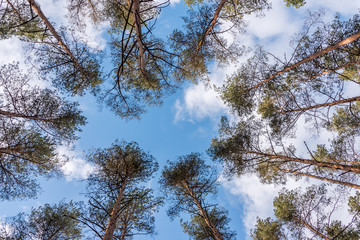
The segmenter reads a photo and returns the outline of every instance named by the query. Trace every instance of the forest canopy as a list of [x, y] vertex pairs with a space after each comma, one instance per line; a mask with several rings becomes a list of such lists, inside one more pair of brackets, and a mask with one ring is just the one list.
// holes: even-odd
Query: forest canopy
[[6, 209], [0, 219], [0, 239], [145, 239], [149, 238], [210, 240], [251, 239], [340, 239], [355, 240], [360, 238], [360, 94], [360, 11], [341, 6], [301, 0], [208, 0], [165, 1], [153, 0], [68, 0], [51, 2], [30, 0], [6, 0], [0, 2], [0, 40], [5, 47], [0, 47], [0, 202]]

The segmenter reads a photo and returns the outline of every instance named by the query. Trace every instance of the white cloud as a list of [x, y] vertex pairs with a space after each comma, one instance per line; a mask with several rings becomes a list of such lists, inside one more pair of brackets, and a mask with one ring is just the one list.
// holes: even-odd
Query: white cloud
[[210, 82], [208, 83], [199, 82], [198, 84], [191, 85], [185, 89], [182, 99], [177, 99], [174, 106], [176, 111], [175, 118], [175, 122], [180, 121], [190, 121], [192, 122], [202, 120], [208, 118], [213, 120], [217, 120], [219, 116], [227, 113], [228, 109], [224, 103], [220, 98], [218, 93], [215, 90], [213, 86], [220, 87], [227, 76], [234, 72], [236, 68], [236, 64], [230, 64], [226, 67], [219, 68], [214, 66], [213, 72], [210, 76]]
[[178, 4], [182, 1], [180, 0], [170, 0], [170, 4], [173, 8], [175, 5], [176, 4]]
[[22, 46], [22, 42], [15, 37], [11, 37], [11, 38], [3, 40], [1, 40], [0, 49], [0, 56], [1, 56], [0, 60], [0, 64], [3, 64], [15, 62], [22, 62], [24, 54]]
[[344, 0], [340, 1], [328, 0], [308, 0], [306, 6], [310, 9], [315, 9], [322, 8], [326, 10], [328, 12], [337, 13], [341, 13], [341, 15], [345, 15], [347, 17], [351, 17], [354, 13], [359, 13], [360, 7], [359, 1], [355, 0]]
[[[39, 4], [45, 14], [52, 23], [55, 23], [55, 29], [58, 31], [60, 26], [65, 25], [63, 26], [73, 27], [73, 25], [66, 16], [68, 12], [67, 7], [67, 1], [54, 1], [40, 0]], [[108, 24], [109, 23], [104, 23], [97, 26], [93, 24], [85, 24], [83, 29], [78, 29], [75, 33], [76, 37], [78, 37], [80, 41], [87, 44], [91, 48], [98, 50], [103, 50], [106, 45], [106, 40], [102, 36], [102, 34]], [[88, 17], [84, 17], [83, 22], [86, 23], [93, 21]]]
[[218, 98], [218, 94], [211, 88], [206, 87], [203, 83], [199, 83], [199, 84], [191, 86], [185, 90], [184, 97], [183, 101], [178, 99], [175, 103], [176, 113], [175, 118], [175, 122], [181, 120], [201, 120], [208, 117], [213, 118], [218, 116], [223, 113], [224, 113], [225, 107], [222, 101]]
[[289, 8], [286, 7], [283, 1], [278, 0], [276, 1], [272, 1], [272, 9], [265, 12], [265, 17], [258, 17], [255, 15], [250, 15], [249, 17], [245, 17], [248, 23], [247, 31], [255, 37], [260, 39], [258, 40], [263, 40], [267, 38], [272, 38], [281, 35], [286, 34], [286, 35], [294, 33], [298, 27], [297, 22], [298, 24], [299, 17], [290, 14]]
[[[243, 215], [243, 223], [246, 229], [249, 238], [250, 230], [255, 227], [257, 217], [264, 219], [265, 218], [273, 216], [273, 199], [284, 186], [275, 186], [271, 184], [266, 185], [261, 183], [258, 177], [253, 175], [245, 175], [240, 177], [234, 177], [232, 180], [228, 181], [221, 179], [222, 184], [224, 188], [228, 190], [230, 193], [238, 198], [239, 203], [243, 205], [244, 212], [240, 215]], [[304, 187], [308, 186], [310, 184], [303, 180], [296, 182], [292, 180], [288, 180], [287, 189], [294, 189], [301, 186]]]
[[10, 238], [14, 232], [14, 231], [13, 227], [9, 224], [8, 225], [5, 221], [5, 217], [0, 217], [0, 236], [1, 236], [7, 239], [8, 238]]
[[70, 181], [74, 179], [86, 179], [89, 175], [90, 173], [94, 171], [95, 167], [87, 162], [87, 161], [80, 157], [80, 154], [79, 154], [72, 150], [68, 147], [64, 146], [62, 146], [58, 148], [59, 155], [64, 156], [69, 161], [65, 161], [65, 162], [61, 167], [61, 169], [66, 178], [67, 181]]
[[40, 7], [44, 13], [50, 21], [51, 22], [56, 24], [55, 28], [61, 26], [61, 24], [66, 25], [67, 25], [66, 13], [67, 11], [66, 7], [67, 1], [56, 1], [42, 0], [38, 0], [38, 3]]
[[[98, 26], [94, 26], [93, 24], [86, 24], [86, 26], [83, 34], [77, 34], [79, 35], [78, 37], [91, 48], [100, 51], [105, 49], [106, 45], [106, 41], [102, 36], [103, 33], [108, 26], [109, 23], [106, 22]], [[86, 21], [90, 21], [90, 19], [85, 19]], [[81, 32], [76, 32], [79, 33]]]

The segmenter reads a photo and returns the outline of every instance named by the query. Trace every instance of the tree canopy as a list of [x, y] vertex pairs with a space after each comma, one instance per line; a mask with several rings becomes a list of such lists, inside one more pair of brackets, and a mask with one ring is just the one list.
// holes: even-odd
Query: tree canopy
[[152, 190], [140, 185], [151, 179], [153, 173], [157, 170], [158, 166], [153, 157], [149, 154], [140, 149], [137, 143], [133, 142], [115, 142], [110, 148], [104, 149], [97, 149], [88, 156], [90, 161], [94, 163], [97, 169], [87, 180], [88, 186], [88, 191], [87, 195], [89, 199], [87, 208], [80, 220], [92, 230], [93, 234], [104, 239], [127, 239], [137, 234], [154, 234], [154, 218], [153, 214], [162, 203], [161, 198], [156, 197], [152, 194]]
[[0, 131], [1, 146], [0, 151], [0, 164], [1, 188], [0, 199], [7, 199], [31, 197], [36, 196], [38, 185], [34, 177], [39, 176], [50, 176], [54, 173], [59, 172], [59, 167], [61, 163], [59, 156], [57, 152], [57, 147], [64, 143], [70, 143], [76, 140], [76, 131], [79, 131], [81, 126], [85, 124], [85, 117], [82, 116], [77, 103], [72, 103], [59, 96], [56, 91], [30, 86], [28, 77], [30, 73], [26, 76], [20, 71], [17, 64], [11, 64], [0, 67], [0, 79], [2, 90], [0, 97], [0, 122], [1, 126]]
[[168, 215], [172, 217], [178, 216], [183, 211], [188, 212], [191, 216], [191, 221], [182, 223], [184, 231], [195, 239], [213, 239], [217, 240], [230, 239], [234, 239], [235, 234], [231, 231], [227, 225], [229, 220], [226, 215], [226, 211], [206, 201], [206, 196], [216, 194], [217, 182], [216, 184], [217, 177], [214, 170], [210, 166], [205, 164], [205, 162], [198, 153], [193, 153], [179, 158], [176, 162], [170, 162], [164, 168], [160, 182], [164, 192], [171, 200], [174, 203], [168, 211]]
[[[228, 216], [235, 216], [224, 202], [216, 197], [224, 176], [235, 181], [255, 175], [261, 184], [280, 185], [284, 187], [274, 199], [274, 217], [258, 218], [250, 236], [257, 240], [302, 239], [359, 239], [360, 187], [359, 133], [360, 125], [360, 97], [358, 92], [360, 81], [360, 14], [347, 18], [339, 14], [331, 21], [323, 12], [308, 12], [304, 25], [290, 42], [292, 53], [283, 58], [260, 45], [251, 50], [246, 41], [258, 42], [259, 38], [238, 40], [245, 36], [248, 18], [265, 15], [275, 1], [265, 0], [189, 0], [185, 0], [186, 15], [173, 27], [161, 18], [161, 11], [173, 3], [168, 0], [66, 0], [65, 17], [59, 20], [57, 14], [47, 12], [46, 5], [33, 0], [5, 0], [0, 2], [0, 41], [19, 41], [24, 50], [23, 62], [0, 65], [0, 201], [36, 198], [40, 188], [39, 179], [61, 175], [66, 158], [60, 154], [60, 147], [73, 145], [79, 138], [79, 133], [86, 122], [79, 103], [70, 99], [82, 101], [85, 94], [92, 94], [100, 104], [106, 106], [117, 116], [123, 119], [140, 119], [149, 107], [162, 104], [165, 98], [187, 84], [203, 83], [216, 91], [230, 111], [221, 119], [218, 136], [214, 137], [207, 152], [214, 163], [198, 152], [178, 157], [164, 164], [158, 184], [162, 192], [160, 196], [153, 181], [159, 165], [153, 156], [140, 148], [138, 143], [117, 140], [108, 148], [93, 148], [84, 159], [73, 160], [74, 165], [89, 164], [95, 168], [82, 180], [87, 185], [84, 196], [86, 203], [64, 202], [44, 205], [0, 222], [0, 238], [9, 239], [132, 239], [138, 236], [152, 237], [156, 234], [155, 219], [161, 206], [168, 203], [168, 215], [171, 220], [178, 216], [183, 232], [196, 240], [228, 240], [237, 238]], [[227, 76], [221, 87], [211, 86], [213, 79], [219, 77], [211, 74], [211, 69], [231, 66], [238, 70]], [[88, 29], [103, 28], [100, 37], [107, 42], [98, 48], [91, 45]], [[282, 6], [292, 7], [290, 12], [295, 13], [307, 4], [305, 0], [282, 0]], [[302, 181], [307, 187], [294, 189], [289, 180]], [[249, 203], [247, 196], [240, 193], [243, 203], [239, 209]], [[166, 139], [162, 139], [161, 150], [167, 151]], [[269, 35], [268, 43], [277, 41], [275, 35]], [[200, 127], [196, 133], [211, 131]], [[243, 217], [251, 209], [241, 209]], [[40, 87], [38, 82], [44, 82], [47, 87]], [[185, 97], [186, 104], [191, 105], [189, 98]], [[342, 211], [347, 200], [347, 212]], [[302, 131], [312, 132], [306, 137]], [[174, 133], [164, 128], [169, 136]], [[340, 218], [335, 215], [342, 210]]]
[[51, 205], [47, 204], [38, 208], [33, 208], [30, 214], [21, 213], [14, 217], [8, 218], [4, 225], [0, 225], [0, 237], [3, 239], [16, 240], [20, 239], [25, 240], [39, 239], [43, 240], [54, 239], [64, 240], [69, 239], [74, 240], [82, 238], [82, 228], [83, 228], [77, 220], [80, 214], [80, 207], [77, 203], [71, 202], [67, 203], [62, 201], [58, 204]]

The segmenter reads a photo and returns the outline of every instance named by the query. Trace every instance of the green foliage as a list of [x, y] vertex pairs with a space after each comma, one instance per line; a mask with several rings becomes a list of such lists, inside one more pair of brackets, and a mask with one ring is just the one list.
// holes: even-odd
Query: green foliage
[[[181, 221], [181, 224], [185, 233], [186, 233], [195, 240], [212, 240], [214, 239], [210, 229], [206, 223], [203, 217], [199, 215], [192, 215], [190, 221], [185, 222]], [[215, 227], [219, 229], [222, 234], [223, 238], [227, 240], [235, 239], [235, 232], [230, 230], [228, 226], [227, 226], [230, 220], [227, 216], [228, 212], [222, 208], [214, 207], [208, 211], [208, 215]]]
[[306, 1], [304, 0], [284, 0], [282, 1], [286, 2], [286, 6], [288, 7], [292, 6], [296, 8], [299, 8], [305, 5], [306, 3]]
[[[292, 43], [294, 50], [292, 61], [288, 63], [282, 61], [277, 57], [259, 48], [255, 51], [255, 55], [239, 68], [239, 72], [227, 80], [220, 91], [223, 99], [230, 107], [232, 111], [242, 119], [246, 119], [249, 112], [256, 110], [261, 116], [263, 121], [266, 121], [275, 137], [280, 138], [292, 136], [298, 120], [303, 115], [306, 119], [308, 125], [312, 128], [319, 130], [324, 126], [329, 126], [328, 129], [334, 130], [344, 135], [346, 130], [349, 134], [355, 134], [358, 127], [358, 112], [356, 100], [347, 106], [342, 102], [343, 98], [338, 97], [343, 95], [344, 81], [358, 82], [357, 65], [359, 44], [358, 40], [341, 47], [285, 72], [280, 72], [285, 68], [310, 56], [356, 33], [358, 29], [360, 18], [358, 14], [348, 21], [341, 21], [338, 16], [332, 23], [325, 23], [320, 21], [321, 14], [310, 14], [306, 24], [304, 32], [294, 37]], [[328, 111], [332, 105], [338, 105], [338, 111], [332, 116]], [[290, 2], [294, 5], [300, 2]]]
[[275, 215], [279, 220], [284, 221], [292, 221], [297, 215], [296, 210], [297, 212], [297, 206], [295, 202], [296, 201], [298, 200], [298, 197], [295, 191], [287, 191], [283, 189], [283, 192], [282, 192], [275, 198], [273, 203], [275, 208], [274, 211]]
[[[75, 58], [75, 60], [60, 46], [52, 44], [39, 43], [34, 45], [36, 53], [36, 57], [34, 59], [40, 67], [40, 72], [44, 78], [51, 79], [53, 83], [57, 88], [66, 93], [69, 93], [74, 96], [77, 95], [84, 95], [89, 89], [95, 96], [99, 91], [99, 86], [103, 81], [103, 75], [100, 64], [100, 58], [96, 51], [88, 49], [88, 46], [80, 42], [76, 39], [72, 37], [74, 33], [71, 33], [72, 29], [62, 29], [62, 36], [66, 44]], [[70, 36], [65, 35], [66, 30], [70, 32]], [[72, 40], [68, 40], [69, 37]]]
[[88, 160], [97, 166], [97, 171], [91, 174], [88, 180], [90, 189], [94, 185], [95, 188], [102, 192], [101, 188], [112, 185], [118, 189], [121, 184], [125, 181], [129, 184], [136, 185], [137, 183], [149, 180], [154, 172], [158, 169], [158, 165], [155, 161], [154, 157], [140, 149], [140, 148], [136, 142], [132, 142], [128, 143], [124, 141], [120, 142], [116, 141], [110, 148], [104, 149], [96, 149], [88, 156]]
[[16, 64], [5, 65], [0, 68], [0, 82], [3, 90], [0, 96], [0, 140], [1, 144], [0, 153], [0, 160], [1, 166], [0, 171], [1, 191], [0, 198], [3, 199], [34, 197], [39, 187], [34, 178], [41, 175], [50, 176], [54, 173], [59, 173], [59, 159], [56, 149], [60, 144], [69, 143], [77, 139], [76, 132], [80, 130], [80, 126], [85, 125], [85, 119], [78, 108], [78, 104], [69, 102], [59, 97], [57, 92], [49, 89], [41, 89], [38, 87], [31, 87], [29, 84], [30, 72], [27, 76], [23, 75]]
[[326, 147], [325, 145], [317, 145], [317, 149], [314, 153], [314, 156], [315, 160], [320, 161], [327, 161], [326, 158], [328, 158], [329, 152]]
[[[188, 79], [195, 82], [199, 79], [208, 79], [208, 64], [215, 61], [220, 65], [225, 65], [230, 60], [234, 60], [238, 57], [241, 56], [244, 51], [243, 49], [235, 44], [228, 45], [225, 39], [220, 36], [213, 37], [212, 35], [206, 36], [200, 48], [198, 44], [202, 41], [205, 31], [209, 25], [213, 17], [213, 12], [216, 6], [206, 5], [201, 5], [198, 10], [188, 10], [188, 17], [184, 17], [184, 30], [180, 30], [176, 29], [169, 37], [171, 49], [180, 57], [176, 65], [181, 67], [175, 70], [175, 78], [180, 79]], [[219, 26], [215, 25], [215, 30], [219, 29]]]
[[77, 219], [80, 214], [80, 207], [78, 204], [71, 202], [67, 203], [61, 202], [58, 204], [51, 205], [47, 204], [36, 209], [33, 208], [30, 214], [21, 213], [15, 217], [6, 219], [5, 226], [1, 226], [0, 233], [0, 238], [10, 240], [26, 240], [37, 239], [44, 240], [49, 239], [70, 240], [81, 239], [82, 235], [82, 227]]
[[17, 64], [9, 64], [1, 67], [0, 72], [1, 73], [0, 80], [1, 84], [4, 88], [4, 92], [1, 96], [1, 115], [9, 119], [20, 119], [33, 123], [32, 129], [44, 130], [56, 139], [70, 141], [77, 139], [76, 132], [81, 130], [79, 127], [86, 124], [85, 117], [81, 115], [81, 112], [78, 108], [79, 104], [69, 102], [62, 98], [60, 98], [58, 92], [47, 89], [41, 89], [38, 87], [31, 87], [29, 84], [29, 76], [32, 77], [31, 72], [26, 76], [22, 74]]
[[249, 59], [246, 65], [242, 65], [237, 72], [227, 79], [223, 85], [219, 90], [222, 100], [229, 105], [234, 113], [240, 116], [244, 116], [250, 114], [254, 109], [255, 104], [254, 100], [254, 96], [250, 91], [246, 91], [252, 84], [252, 78], [254, 78], [254, 74], [256, 74], [256, 70], [259, 64], [257, 64], [257, 59]]
[[92, 90], [97, 92], [96, 87], [103, 81], [97, 54], [86, 45], [74, 38], [74, 30], [62, 28], [57, 33], [60, 39], [54, 35], [44, 23], [42, 19], [35, 13], [28, 1], [24, 0], [10, 2], [1, 5], [0, 12], [2, 17], [0, 21], [0, 39], [8, 38], [15, 36], [27, 43], [25, 46], [35, 52], [29, 59], [33, 60], [34, 65], [38, 67], [45, 77], [52, 80], [55, 86], [74, 95], [82, 95], [87, 90]]
[[355, 214], [355, 213], [359, 213], [360, 211], [360, 193], [358, 192], [356, 192], [355, 196], [350, 196], [349, 199], [348, 203], [349, 207], [349, 212]]
[[328, 235], [331, 239], [348, 240], [355, 240], [359, 239], [360, 235], [360, 233], [358, 229], [358, 227], [350, 226], [345, 226], [339, 221], [332, 221], [330, 225], [330, 226], [327, 227], [326, 231]]
[[155, 218], [154, 214], [159, 210], [159, 207], [163, 205], [163, 201], [161, 197], [157, 197], [153, 195], [153, 190], [145, 188], [135, 188], [131, 193], [126, 195], [124, 203], [122, 209], [120, 213], [117, 232], [119, 232], [114, 234], [119, 236], [121, 232], [125, 232], [125, 236], [146, 235], [156, 235], [155, 226]]
[[219, 131], [220, 137], [212, 139], [211, 145], [207, 152], [211, 156], [213, 160], [225, 163], [226, 171], [229, 175], [236, 174], [240, 175], [245, 173], [254, 172], [255, 169], [252, 167], [257, 166], [252, 161], [248, 161], [248, 155], [246, 152], [247, 150], [251, 150], [259, 144], [259, 136], [264, 133], [260, 132], [262, 124], [252, 117], [248, 117], [247, 121], [240, 121], [236, 124], [231, 125], [226, 118], [222, 118]]
[[[113, 235], [114, 239], [121, 239], [122, 234], [130, 238], [137, 235], [152, 235], [156, 234], [155, 229], [155, 214], [163, 204], [163, 198], [154, 196], [153, 191], [144, 187], [128, 187], [124, 195], [118, 215], [116, 227]], [[115, 190], [112, 192], [108, 192], [110, 196], [106, 196], [102, 194], [97, 195], [93, 193], [89, 195], [90, 198], [87, 206], [82, 212], [81, 219], [91, 229], [90, 234], [96, 236], [103, 237], [105, 229], [107, 228], [110, 216], [109, 213], [111, 213], [116, 199], [113, 197]]]
[[[344, 68], [344, 70], [340, 76], [340, 78], [346, 81], [348, 81], [346, 80], [352, 81], [356, 83], [360, 83], [360, 79], [359, 66], [358, 64], [354, 64]], [[354, 57], [356, 58], [350, 60], [355, 61], [353, 62], [359, 61], [359, 57]]]
[[39, 18], [35, 15], [27, 1], [21, 0], [19, 1], [11, 1], [11, 5], [8, 3], [1, 4], [0, 9], [0, 14], [2, 17], [0, 20], [0, 40], [5, 39], [11, 38], [12, 36], [16, 36], [23, 40], [28, 41], [41, 41], [45, 40], [48, 36], [45, 27]]
[[[353, 215], [352, 220], [344, 226], [341, 221], [332, 218], [335, 210], [341, 207], [341, 203], [343, 192], [332, 191], [330, 195], [326, 189], [325, 185], [315, 186], [306, 188], [306, 191], [302, 193], [298, 189], [290, 190], [283, 189], [274, 200], [274, 210], [277, 220], [273, 221], [269, 219], [263, 220], [258, 220], [257, 230], [253, 233], [276, 237], [271, 239], [288, 239], [284, 233], [289, 233], [294, 239], [305, 239], [311, 234], [313, 239], [333, 239], [354, 240], [359, 238], [360, 234], [358, 228], [359, 224], [358, 219], [359, 210], [358, 206], [359, 194], [349, 197], [349, 212]], [[260, 235], [253, 234], [254, 239], [268, 239], [259, 237]], [[280, 230], [283, 228], [289, 231]], [[308, 232], [303, 229], [306, 228]]]
[[168, 210], [168, 214], [172, 219], [177, 216], [182, 212], [188, 212], [191, 217], [190, 223], [181, 221], [183, 226], [183, 230], [195, 239], [220, 239], [219, 234], [225, 239], [233, 239], [235, 235], [227, 226], [229, 220], [226, 216], [226, 212], [220, 208], [213, 204], [207, 203], [207, 196], [216, 194], [217, 178], [215, 174], [215, 170], [206, 164], [199, 153], [191, 153], [191, 154], [179, 157], [177, 161], [169, 162], [164, 168], [162, 172], [162, 176], [159, 182], [168, 199], [172, 202], [170, 209]]
[[331, 118], [329, 129], [335, 131], [341, 136], [347, 137], [359, 135], [360, 131], [359, 132], [360, 126], [360, 102], [355, 102], [355, 103], [350, 105], [350, 106], [343, 108], [336, 108], [336, 112]]
[[280, 168], [282, 164], [279, 160], [278, 164], [276, 161], [268, 161], [264, 158], [265, 159], [260, 159], [260, 160], [256, 167], [254, 168], [262, 183], [269, 184], [286, 184], [287, 179], [284, 173], [279, 170], [279, 166]]
[[278, 240], [285, 239], [284, 236], [281, 224], [277, 221], [274, 221], [269, 218], [268, 218], [264, 220], [257, 218], [257, 223], [254, 230], [251, 231], [251, 237], [255, 240]]
[[163, 203], [162, 198], [153, 196], [152, 190], [140, 186], [151, 179], [154, 172], [158, 169], [158, 165], [153, 157], [149, 154], [145, 152], [134, 142], [120, 142], [116, 141], [110, 148], [104, 149], [95, 149], [88, 157], [89, 161], [94, 163], [97, 170], [88, 177], [87, 197], [89, 198], [89, 205], [87, 209], [83, 214], [82, 219], [92, 230], [95, 235], [102, 237], [109, 221], [110, 215], [118, 198], [119, 192], [123, 190], [123, 194], [120, 203], [120, 209], [118, 213], [116, 228], [114, 234], [115, 239], [119, 239], [122, 234], [126, 236], [154, 234], [154, 214]]
[[160, 11], [156, 3], [149, 1], [140, 3], [141, 10], [138, 16], [141, 26], [135, 27], [136, 19], [133, 8], [135, 3], [132, 1], [108, 1], [93, 3], [97, 6], [88, 7], [88, 3], [83, 3], [72, 0], [72, 11], [86, 11], [85, 8], [90, 8], [91, 14], [97, 13], [97, 19], [100, 21], [105, 21], [109, 23], [108, 34], [110, 51], [108, 57], [111, 58], [113, 65], [110, 73], [108, 74], [109, 78], [108, 84], [102, 85], [101, 91], [96, 93], [100, 101], [104, 103], [118, 116], [129, 119], [134, 118], [139, 118], [142, 113], [146, 112], [146, 107], [161, 104], [163, 96], [173, 93], [183, 80], [173, 76], [174, 69], [179, 68], [176, 64], [177, 56], [169, 51], [164, 41], [158, 38], [153, 35], [153, 24]]
[[4, 145], [0, 149], [0, 162], [1, 166], [0, 171], [0, 199], [5, 200], [22, 199], [30, 197], [35, 197], [39, 187], [35, 178], [42, 175], [51, 176], [59, 171], [59, 160], [56, 153], [56, 143], [50, 138], [38, 132], [26, 128], [24, 124], [9, 125], [9, 122], [1, 121], [0, 142]]
[[[255, 1], [250, 1], [234, 2], [226, 1], [220, 10], [218, 18], [222, 20], [225, 20], [234, 25], [238, 29], [236, 30], [242, 31], [245, 24], [243, 18], [245, 15], [256, 14], [261, 14], [265, 10], [270, 8], [270, 5], [267, 0], [257, 0]], [[211, 7], [212, 11], [208, 14], [212, 14], [214, 19], [215, 14], [215, 10], [219, 8], [220, 2], [214, 1], [192, 0], [185, 0], [186, 4], [192, 9], [194, 6], [199, 7], [204, 6]], [[221, 21], [217, 20], [216, 25], [222, 25]], [[212, 19], [207, 23], [209, 27]]]
[[174, 217], [180, 215], [178, 214], [189, 206], [192, 206], [192, 199], [195, 197], [190, 195], [188, 188], [192, 190], [194, 195], [201, 201], [204, 201], [208, 194], [215, 194], [217, 185], [215, 172], [208, 164], [207, 166], [199, 153], [191, 153], [191, 154], [179, 157], [177, 161], [170, 162], [164, 167], [160, 181], [161, 186], [166, 195], [172, 199], [174, 203], [169, 211], [169, 215]]

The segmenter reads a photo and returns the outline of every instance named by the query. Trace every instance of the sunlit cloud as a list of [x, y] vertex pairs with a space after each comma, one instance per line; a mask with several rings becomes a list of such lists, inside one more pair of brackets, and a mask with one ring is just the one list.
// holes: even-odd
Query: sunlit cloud
[[[222, 186], [234, 196], [238, 197], [238, 203], [243, 205], [244, 212], [239, 214], [243, 215], [242, 220], [249, 238], [250, 230], [254, 228], [256, 221], [257, 217], [264, 219], [265, 218], [274, 216], [273, 209], [273, 199], [284, 186], [285, 185], [276, 186], [272, 184], [262, 184], [257, 176], [253, 175], [244, 175], [240, 177], [235, 177], [229, 181], [222, 179], [221, 178]], [[298, 187], [305, 187], [311, 185], [304, 181], [300, 181], [296, 182], [292, 180], [289, 180], [286, 185], [287, 189], [294, 189]]]
[[82, 159], [82, 154], [80, 154], [76, 152], [68, 147], [64, 146], [60, 146], [58, 150], [59, 155], [64, 157], [65, 162], [61, 167], [61, 169], [67, 181], [70, 181], [76, 179], [86, 179], [95, 169], [95, 167], [89, 163], [83, 158]]

